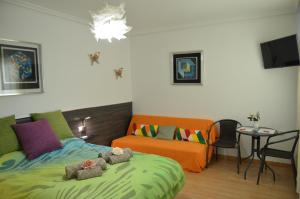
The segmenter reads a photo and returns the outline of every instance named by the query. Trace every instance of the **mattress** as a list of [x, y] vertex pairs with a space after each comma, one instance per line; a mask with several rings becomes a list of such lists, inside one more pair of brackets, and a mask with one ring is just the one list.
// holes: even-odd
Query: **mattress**
[[70, 180], [66, 180], [64, 176], [65, 172], [65, 165], [79, 162], [83, 160], [96, 158], [99, 151], [106, 151], [111, 149], [109, 147], [89, 144], [78, 138], [72, 138], [62, 141], [64, 146], [62, 149], [47, 153], [31, 161], [27, 160], [23, 153], [20, 151], [9, 153], [0, 157], [0, 198], [27, 198], [31, 199], [36, 198], [59, 199], [72, 198], [81, 199], [79, 198], [100, 199], [130, 199], [157, 199], [161, 198], [165, 199], [174, 198], [176, 193], [180, 191], [184, 184], [184, 174], [180, 165], [174, 160], [155, 155], [151, 155], [135, 152], [133, 156], [129, 162], [112, 165], [108, 165], [108, 169], [104, 171], [103, 176], [80, 181], [75, 179]]

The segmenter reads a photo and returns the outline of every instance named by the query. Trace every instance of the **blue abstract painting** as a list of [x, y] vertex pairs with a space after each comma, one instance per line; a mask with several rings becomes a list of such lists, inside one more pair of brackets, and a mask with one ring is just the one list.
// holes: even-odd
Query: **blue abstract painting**
[[185, 58], [178, 58], [176, 59], [177, 75], [177, 79], [188, 80], [193, 80], [197, 79], [197, 58], [195, 57], [189, 57]]
[[201, 52], [197, 53], [174, 54], [173, 55], [173, 83], [201, 83], [201, 66], [202, 68], [201, 61]]
[[8, 45], [0, 45], [1, 63], [1, 67], [2, 77], [1, 75], [2, 83], [2, 90], [21, 89], [34, 89], [40, 87], [39, 78], [39, 65], [37, 57], [37, 49], [35, 48], [24, 47]]

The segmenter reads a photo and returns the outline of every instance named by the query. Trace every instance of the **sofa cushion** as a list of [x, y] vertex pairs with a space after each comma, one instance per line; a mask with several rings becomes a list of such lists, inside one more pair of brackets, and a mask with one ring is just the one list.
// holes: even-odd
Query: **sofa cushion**
[[[206, 157], [207, 145], [201, 144], [194, 142], [186, 142], [175, 140], [169, 140], [155, 139], [147, 137], [129, 135], [124, 137], [113, 140], [112, 147], [117, 147], [126, 148], [128, 147], [135, 151], [146, 153], [154, 154], [162, 156], [171, 158], [175, 160], [180, 163], [183, 169], [193, 172], [201, 172], [205, 168], [206, 162]], [[209, 159], [211, 158], [213, 150], [211, 146], [211, 150], [209, 152]]]
[[197, 130], [187, 129], [181, 128], [177, 128], [176, 131], [176, 139], [180, 141], [198, 142], [202, 144], [206, 144], [207, 135], [206, 137], [206, 135], [201, 132], [203, 131]]
[[160, 139], [173, 140], [175, 131], [176, 130], [176, 126], [159, 126], [158, 130], [158, 134], [157, 134], [156, 138]]
[[0, 118], [0, 156], [10, 152], [16, 151], [20, 149], [20, 147], [15, 133], [13, 129], [12, 130], [12, 125], [16, 124], [15, 116], [13, 115], [11, 116]]
[[58, 138], [53, 131], [50, 125], [46, 119], [37, 121], [19, 124], [17, 124], [13, 126], [16, 132], [16, 134], [24, 152], [29, 160], [32, 160], [45, 153], [53, 151], [62, 147], [62, 146]]
[[158, 125], [150, 124], [134, 124], [133, 133], [133, 135], [139, 136], [152, 137], [156, 137], [158, 132]]
[[43, 119], [47, 119], [50, 125], [55, 133], [61, 140], [64, 139], [68, 138], [73, 137], [72, 131], [71, 130], [61, 111], [52, 111], [54, 112], [36, 113], [32, 113], [31, 116], [33, 119], [35, 121]]

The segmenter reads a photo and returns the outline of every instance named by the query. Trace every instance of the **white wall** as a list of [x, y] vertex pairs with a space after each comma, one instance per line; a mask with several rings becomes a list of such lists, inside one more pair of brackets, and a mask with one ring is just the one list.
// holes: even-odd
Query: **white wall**
[[[18, 118], [26, 116], [31, 112], [49, 111], [57, 109], [68, 110], [119, 103], [132, 101], [131, 90], [131, 86], [129, 46], [129, 40], [115, 41], [112, 43], [105, 42], [97, 43], [90, 32], [88, 26], [25, 8], [13, 5], [0, 1], [0, 38], [19, 40], [40, 43], [42, 46], [42, 56], [44, 87], [45, 93], [40, 94], [5, 97], [0, 97], [0, 117], [5, 115], [16, 114]], [[99, 65], [90, 66], [90, 61], [87, 54], [101, 50], [101, 56]], [[113, 69], [124, 66], [125, 70], [124, 78], [120, 80], [116, 80], [114, 74]]]
[[[186, 117], [210, 118], [214, 120], [225, 118], [233, 118], [245, 125], [250, 125], [246, 118], [250, 112], [260, 111], [262, 116], [261, 125], [283, 130], [290, 130], [296, 128], [296, 107], [297, 67], [265, 70], [263, 67], [259, 43], [296, 33], [295, 20], [294, 14], [281, 16], [198, 27], [189, 29], [135, 36], [131, 38], [131, 56], [133, 87], [134, 114], [151, 114]], [[171, 85], [170, 53], [178, 51], [189, 51], [192, 50], [204, 50], [204, 85]], [[244, 137], [242, 143], [243, 153], [250, 148], [250, 139]]]
[[[300, 70], [298, 67], [298, 76], [297, 93], [297, 128], [300, 129]], [[298, 7], [296, 23], [297, 31], [298, 42], [298, 46], [300, 46], [299, 44], [300, 34], [300, 8]], [[300, 171], [300, 146], [298, 143], [298, 151], [297, 168], [298, 166], [297, 170]], [[300, 172], [298, 172], [297, 181], [297, 191], [299, 194], [300, 189]], [[299, 199], [300, 199], [300, 195], [299, 195]]]

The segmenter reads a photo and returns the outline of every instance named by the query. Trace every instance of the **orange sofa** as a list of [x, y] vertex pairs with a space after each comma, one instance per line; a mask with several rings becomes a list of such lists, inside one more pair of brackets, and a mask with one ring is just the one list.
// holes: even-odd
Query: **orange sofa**
[[[165, 140], [153, 138], [138, 136], [131, 135], [133, 130], [133, 123], [145, 124], [174, 125], [181, 128], [200, 130], [206, 132], [209, 128], [213, 121], [211, 120], [199, 119], [156, 116], [138, 115], [134, 115], [131, 120], [130, 125], [127, 131], [127, 136], [112, 141], [112, 147], [129, 147], [135, 151], [159, 155], [171, 158], [175, 160], [180, 163], [183, 169], [193, 172], [201, 172], [205, 168], [207, 160], [206, 159], [210, 160], [213, 151], [211, 147], [208, 151], [208, 145], [194, 142], [190, 142], [173, 140]], [[217, 134], [216, 129], [212, 129], [210, 137], [209, 143], [214, 143], [216, 139]]]

